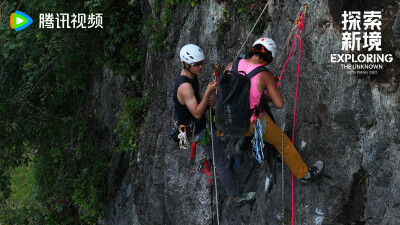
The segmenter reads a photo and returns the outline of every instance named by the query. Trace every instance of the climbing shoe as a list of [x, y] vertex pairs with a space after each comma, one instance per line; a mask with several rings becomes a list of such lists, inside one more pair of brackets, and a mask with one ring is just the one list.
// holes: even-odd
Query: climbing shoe
[[256, 192], [250, 192], [239, 195], [236, 199], [234, 199], [232, 200], [236, 206], [237, 207], [239, 208], [248, 203], [254, 202], [256, 198]]
[[322, 171], [324, 166], [322, 161], [316, 161], [312, 166], [308, 168], [309, 172], [305, 177], [301, 179], [302, 184], [308, 184], [313, 180], [320, 175]]

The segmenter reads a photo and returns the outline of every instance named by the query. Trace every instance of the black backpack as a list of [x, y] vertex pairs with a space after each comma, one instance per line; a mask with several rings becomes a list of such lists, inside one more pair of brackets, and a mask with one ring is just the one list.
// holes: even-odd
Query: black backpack
[[243, 71], [238, 71], [238, 65], [241, 58], [237, 58], [234, 62], [231, 70], [227, 70], [221, 75], [217, 89], [217, 102], [215, 108], [215, 124], [216, 128], [227, 134], [234, 134], [243, 135], [248, 131], [250, 124], [250, 118], [254, 109], [250, 109], [249, 95], [250, 87], [250, 78], [263, 71], [267, 70], [263, 65], [256, 68], [248, 74]]

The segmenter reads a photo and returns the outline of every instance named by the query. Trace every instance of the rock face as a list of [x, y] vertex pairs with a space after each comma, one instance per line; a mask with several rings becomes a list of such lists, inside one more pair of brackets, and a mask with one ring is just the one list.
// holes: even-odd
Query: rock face
[[[330, 62], [330, 54], [341, 53], [341, 12], [346, 9], [369, 10], [381, 10], [371, 1], [363, 1], [363, 5], [349, 1], [326, 1], [310, 0], [308, 5], [302, 42], [299, 90], [296, 118], [295, 143], [304, 161], [309, 165], [320, 159], [326, 164], [322, 177], [312, 184], [304, 186], [294, 179], [294, 224], [400, 224], [400, 148], [399, 129], [400, 97], [398, 69], [399, 59], [387, 64], [376, 75], [358, 77]], [[178, 57], [180, 48], [185, 44], [194, 43], [202, 47], [207, 58], [200, 81], [203, 87], [212, 79], [213, 63], [218, 61], [223, 68], [235, 57], [251, 29], [246, 21], [237, 16], [232, 19], [233, 23], [224, 35], [218, 34], [217, 24], [224, 17], [222, 8], [229, 3], [210, 0], [199, 1], [193, 8], [177, 7], [173, 14], [171, 23], [168, 27], [171, 50], [146, 55], [144, 90], [153, 88], [154, 95], [149, 109], [134, 166], [129, 167], [130, 177], [124, 175], [120, 191], [116, 192], [113, 218], [104, 222], [110, 224], [209, 224], [216, 223], [215, 192], [205, 187], [205, 175], [197, 171], [197, 166], [205, 156], [198, 146], [195, 166], [189, 164], [189, 151], [180, 149], [170, 139], [168, 134], [173, 122], [172, 90], [175, 78], [182, 67]], [[274, 164], [278, 174], [270, 192], [266, 191], [265, 182], [271, 175], [271, 170], [266, 162], [260, 164], [247, 154], [234, 175], [240, 191], [257, 191], [257, 201], [237, 210], [219, 182], [218, 186], [219, 224], [282, 224], [283, 219], [286, 225], [291, 219], [291, 172], [284, 164], [282, 184], [281, 163]], [[295, 1], [269, 1], [267, 13], [270, 22], [263, 35], [275, 39], [279, 53], [284, 46], [301, 4]], [[272, 110], [278, 125], [288, 134], [292, 134], [292, 126], [299, 45], [297, 44], [283, 76], [281, 90], [285, 100], [285, 107], [280, 110]], [[383, 34], [383, 41], [399, 43], [399, 28], [398, 19], [388, 28], [390, 35]], [[238, 152], [242, 137], [224, 137], [227, 154]], [[142, 0], [143, 14], [148, 15], [152, 12], [151, 1]], [[251, 35], [244, 48], [248, 50], [257, 36]], [[283, 55], [277, 71], [281, 70], [287, 55]], [[384, 52], [394, 54], [395, 50], [389, 50], [383, 44]]]

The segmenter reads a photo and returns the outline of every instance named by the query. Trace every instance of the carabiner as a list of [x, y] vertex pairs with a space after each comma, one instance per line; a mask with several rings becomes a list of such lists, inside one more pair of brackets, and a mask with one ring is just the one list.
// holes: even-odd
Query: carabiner
[[[296, 24], [299, 24], [301, 19], [301, 15], [304, 14], [305, 15], [306, 14], [307, 6], [306, 5], [301, 8], [305, 7], [304, 8], [304, 12], [300, 13], [300, 14], [296, 20]], [[300, 10], [301, 12], [301, 9]]]
[[179, 128], [180, 131], [183, 127], [184, 129], [185, 134], [187, 130], [186, 131], [186, 126], [184, 125], [180, 125]]

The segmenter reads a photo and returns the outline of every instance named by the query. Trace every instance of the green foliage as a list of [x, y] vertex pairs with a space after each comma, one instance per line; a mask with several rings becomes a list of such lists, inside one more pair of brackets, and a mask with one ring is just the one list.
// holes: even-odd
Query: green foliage
[[[0, 15], [0, 191], [0, 224], [97, 224], [100, 218], [104, 218], [104, 209], [107, 203], [107, 185], [108, 165], [111, 159], [112, 153], [104, 150], [100, 144], [103, 135], [107, 131], [102, 121], [93, 116], [89, 116], [91, 101], [90, 89], [93, 82], [92, 78], [103, 72], [104, 65], [108, 65], [118, 74], [135, 75], [139, 84], [143, 62], [143, 58], [139, 44], [139, 35], [143, 25], [139, 1], [121, 0], [100, 0], [78, 1], [45, 0], [17, 1], [7, 0], [1, 2]], [[9, 28], [9, 15], [17, 9], [34, 17], [42, 13], [103, 13], [103, 29], [40, 29], [35, 23], [19, 33]], [[22, 185], [14, 185], [23, 179]]]
[[[222, 10], [225, 18], [221, 20], [218, 24], [222, 24], [216, 29], [220, 35], [226, 34], [226, 25], [222, 25], [225, 24], [230, 24], [235, 17], [244, 18], [248, 23], [250, 27], [253, 27], [258, 18], [262, 11], [266, 3], [265, 1], [255, 0], [233, 0], [232, 2], [228, 2], [225, 9], [224, 7]], [[264, 32], [268, 25], [268, 20], [265, 11], [260, 20], [254, 29], [252, 34], [260, 35]]]
[[32, 163], [31, 164], [30, 162], [28, 166], [24, 165], [20, 165], [22, 166], [16, 168], [11, 171], [11, 187], [15, 190], [11, 195], [9, 199], [11, 203], [12, 203], [17, 207], [18, 207], [26, 202], [30, 201], [30, 197], [35, 188], [34, 185], [34, 174], [32, 170], [33, 168]]
[[35, 184], [34, 175], [32, 163], [29, 163], [29, 165], [22, 165], [10, 171], [12, 192], [10, 198], [6, 202], [2, 204], [0, 202], [0, 224], [42, 224], [45, 222], [43, 218], [45, 215], [45, 209], [42, 205], [37, 202], [33, 202], [35, 194], [37, 193], [37, 185]]
[[217, 24], [217, 32], [220, 37], [225, 34], [227, 33], [230, 28], [231, 27], [228, 21], [226, 20], [219, 20]]
[[107, 57], [107, 61], [112, 67], [117, 74], [132, 74], [139, 77], [139, 72], [143, 64], [143, 56], [140, 50], [138, 33], [142, 30], [144, 23], [141, 14], [139, 1], [129, 1], [128, 7], [124, 6], [113, 11], [113, 15], [108, 22], [106, 33], [108, 37], [103, 44]]
[[151, 92], [147, 92], [144, 97], [136, 97], [132, 99], [126, 100], [125, 101], [124, 111], [120, 115], [121, 118], [117, 125], [115, 132], [119, 135], [120, 143], [116, 150], [120, 152], [137, 151], [137, 142], [139, 138], [139, 135], [142, 129], [142, 125], [146, 115], [146, 110], [150, 100]]
[[[106, 205], [106, 201], [107, 197], [106, 193], [108, 169], [108, 165], [111, 157], [111, 152], [106, 151], [99, 154], [99, 152], [96, 148], [95, 142], [96, 138], [95, 137], [91, 137], [90, 130], [82, 130], [79, 136], [83, 138], [79, 141], [78, 146], [76, 151], [77, 163], [83, 165], [87, 163], [91, 163], [94, 166], [80, 167], [84, 169], [78, 172], [79, 174], [72, 184], [74, 191], [72, 198], [75, 205], [79, 205], [80, 207], [81, 216], [80, 217], [82, 221], [87, 221], [91, 223], [95, 222], [94, 218], [104, 218], [104, 212], [98, 210], [97, 208], [103, 209]], [[94, 141], [85, 141], [88, 137]]]
[[167, 28], [171, 20], [172, 10], [182, 5], [186, 7], [194, 7], [199, 0], [154, 0], [152, 7], [154, 13], [147, 18], [145, 29], [147, 35], [151, 35], [150, 38], [150, 49], [153, 53], [159, 52], [164, 48], [169, 50], [171, 48], [168, 44]]
[[230, 16], [229, 11], [227, 9], [223, 8], [222, 9], [223, 13], [225, 17], [229, 18]]

